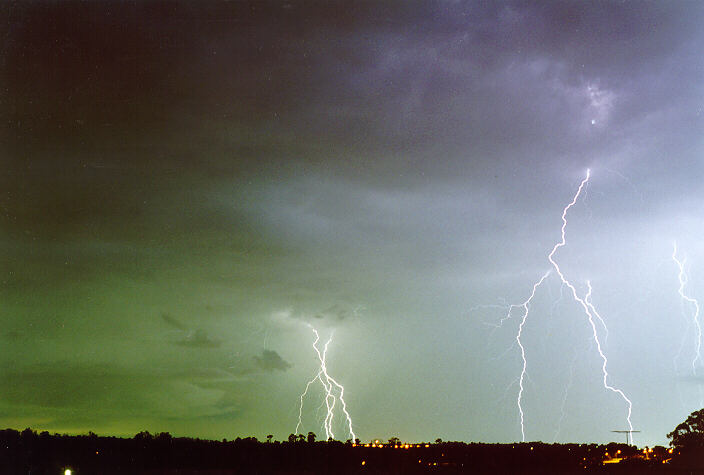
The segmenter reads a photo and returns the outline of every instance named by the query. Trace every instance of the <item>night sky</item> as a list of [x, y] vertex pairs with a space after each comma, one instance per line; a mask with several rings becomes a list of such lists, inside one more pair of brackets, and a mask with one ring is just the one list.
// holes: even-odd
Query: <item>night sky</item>
[[[592, 177], [567, 217], [566, 243], [555, 258], [583, 298], [591, 281], [592, 301], [610, 331], [598, 327], [610, 380], [632, 400], [636, 444], [658, 444], [692, 411], [704, 407], [704, 358], [693, 363], [697, 342], [692, 306], [678, 297], [678, 269], [671, 257], [675, 240], [689, 276], [686, 294], [704, 300], [704, 2], [317, 2], [277, 1], [265, 3], [9, 2], [0, 7], [0, 359], [0, 426], [66, 432], [132, 435], [141, 430], [211, 438], [246, 436], [285, 438], [296, 428], [301, 391], [319, 369], [310, 324], [331, 340], [327, 357], [329, 374], [342, 384], [357, 437], [508, 442], [522, 439], [516, 400], [522, 361], [516, 341], [520, 311], [497, 327], [510, 304], [521, 304], [550, 265], [546, 256], [560, 239], [561, 215], [590, 168]], [[528, 362], [523, 401], [527, 441], [604, 442], [626, 439], [610, 430], [627, 429], [625, 401], [602, 386], [602, 365], [587, 318], [554, 272], [537, 291], [522, 336]], [[321, 386], [311, 384], [300, 431], [324, 434]], [[335, 419], [336, 437], [347, 439], [342, 419]]]

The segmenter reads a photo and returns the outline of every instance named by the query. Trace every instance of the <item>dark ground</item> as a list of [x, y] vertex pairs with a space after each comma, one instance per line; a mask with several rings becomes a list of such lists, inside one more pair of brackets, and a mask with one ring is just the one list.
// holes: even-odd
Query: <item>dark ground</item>
[[[261, 442], [253, 438], [217, 441], [173, 437], [165, 432], [156, 436], [143, 432], [130, 439], [103, 437], [92, 434], [81, 436], [54, 435], [44, 432], [40, 434], [28, 429], [21, 432], [9, 429], [0, 431], [0, 474], [63, 474], [66, 469], [72, 470], [72, 475], [102, 474], [199, 475], [264, 474], [387, 474], [526, 473], [530, 474], [555, 473], [569, 474], [598, 473], [638, 474], [649, 473], [704, 473], [704, 465], [698, 468], [684, 466], [682, 459], [671, 455], [663, 447], [655, 448], [645, 460], [642, 450], [623, 444], [546, 444], [538, 442], [515, 444], [486, 444], [454, 442], [443, 442], [405, 448], [356, 446], [351, 443], [306, 441], [294, 438], [289, 442]], [[601, 465], [607, 453], [613, 456], [618, 449], [625, 457], [619, 464]]]

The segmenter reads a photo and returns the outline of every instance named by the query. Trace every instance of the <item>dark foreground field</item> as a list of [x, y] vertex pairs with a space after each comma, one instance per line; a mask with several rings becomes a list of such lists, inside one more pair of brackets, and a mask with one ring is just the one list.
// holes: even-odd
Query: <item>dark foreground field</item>
[[451, 442], [414, 444], [357, 445], [353, 443], [304, 441], [302, 437], [283, 442], [273, 441], [261, 442], [253, 438], [217, 441], [173, 437], [164, 433], [154, 436], [144, 432], [130, 439], [90, 435], [80, 436], [52, 435], [46, 432], [39, 434], [28, 429], [21, 432], [9, 429], [0, 432], [0, 474], [58, 474], [62, 475], [113, 474], [225, 475], [236, 474], [302, 474], [333, 473], [338, 474], [493, 473], [704, 473], [704, 467], [698, 470], [661, 447], [645, 450], [621, 444], [546, 444], [537, 442], [518, 444], [487, 444]]

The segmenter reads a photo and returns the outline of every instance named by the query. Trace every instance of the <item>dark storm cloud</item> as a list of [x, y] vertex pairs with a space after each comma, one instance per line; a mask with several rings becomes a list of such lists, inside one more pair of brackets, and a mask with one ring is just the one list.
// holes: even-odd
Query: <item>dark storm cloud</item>
[[222, 341], [208, 336], [205, 331], [201, 329], [197, 329], [197, 330], [190, 332], [187, 337], [174, 343], [177, 345], [191, 348], [210, 349], [214, 349], [218, 348], [222, 345]]
[[[193, 209], [200, 193], [220, 177], [247, 178], [278, 166], [282, 178], [305, 167], [319, 167], [327, 173], [400, 184], [428, 180], [422, 176], [467, 176], [467, 170], [481, 172], [506, 160], [508, 154], [539, 155], [552, 162], [576, 144], [599, 137], [607, 144], [628, 123], [684, 96], [698, 84], [681, 74], [688, 64], [672, 62], [698, 24], [691, 4], [647, 2], [634, 9], [630, 5], [605, 2], [544, 4], [506, 3], [480, 6], [474, 2], [358, 3], [353, 4], [254, 2], [213, 3], [201, 8], [177, 2], [158, 5], [36, 4], [4, 6], [5, 13], [13, 18], [3, 53], [5, 132], [9, 164], [3, 175], [2, 218], [9, 229], [40, 234], [73, 231], [92, 235], [125, 230], [113, 223], [136, 223], [151, 235], [160, 228], [165, 203], [176, 202]], [[613, 111], [612, 129], [588, 127], [591, 106], [589, 87], [617, 94], [620, 106]], [[221, 227], [198, 211], [177, 218], [206, 228]], [[633, 82], [633, 71], [662, 76], [656, 83]], [[403, 177], [396, 172], [398, 165], [406, 168]]]
[[275, 371], [285, 371], [291, 367], [291, 364], [284, 360], [276, 351], [264, 349], [261, 355], [257, 355], [253, 357], [258, 368], [264, 371], [270, 372]]

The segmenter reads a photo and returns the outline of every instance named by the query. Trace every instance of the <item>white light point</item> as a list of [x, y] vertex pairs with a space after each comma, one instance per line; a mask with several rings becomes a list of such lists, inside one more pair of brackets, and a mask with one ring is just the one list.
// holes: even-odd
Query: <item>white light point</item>
[[677, 257], [677, 245], [675, 241], [673, 244], [673, 249], [672, 258], [678, 267], [679, 271], [678, 278], [680, 283], [678, 290], [681, 299], [693, 305], [695, 311], [692, 319], [695, 325], [697, 332], [696, 351], [695, 356], [692, 362], [692, 370], [694, 375], [696, 375], [696, 371], [697, 363], [701, 358], [702, 330], [699, 320], [700, 307], [697, 300], [689, 296], [684, 293], [684, 288], [688, 281], [684, 268], [685, 261], [680, 261]]
[[300, 395], [299, 417], [295, 432], [297, 435], [302, 424], [303, 401], [311, 385], [317, 380], [321, 383], [325, 392], [325, 398], [324, 402], [327, 410], [323, 425], [327, 440], [335, 437], [332, 426], [334, 417], [334, 410], [336, 405], [336, 401], [339, 400], [347, 422], [349, 435], [353, 441], [357, 438], [352, 427], [352, 421], [344, 399], [344, 387], [328, 374], [326, 357], [329, 344], [332, 340], [332, 333], [324, 346], [322, 351], [318, 348], [318, 344], [320, 337], [317, 330], [308, 324], [309, 328], [313, 331], [315, 338], [313, 344], [313, 348], [317, 355], [320, 364], [320, 368], [316, 376], [307, 382], [304, 392]]
[[575, 301], [581, 305], [588, 318], [593, 334], [593, 338], [602, 361], [603, 384], [605, 388], [619, 395], [626, 403], [628, 407], [627, 420], [629, 430], [633, 430], [631, 419], [632, 411], [632, 403], [622, 390], [614, 387], [608, 383], [607, 358], [603, 352], [594, 320], [595, 316], [606, 329], [604, 321], [594, 310], [594, 306], [590, 303], [591, 293], [591, 284], [588, 282], [589, 291], [585, 299], [580, 298], [573, 284], [567, 280], [555, 260], [554, 257], [558, 249], [566, 245], [565, 235], [565, 231], [567, 224], [566, 216], [570, 208], [575, 205], [584, 187], [590, 178], [590, 171], [587, 169], [587, 174], [581, 183], [573, 199], [563, 210], [562, 216], [561, 241], [554, 246], [548, 257], [549, 260], [563, 284], [569, 288]]

